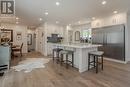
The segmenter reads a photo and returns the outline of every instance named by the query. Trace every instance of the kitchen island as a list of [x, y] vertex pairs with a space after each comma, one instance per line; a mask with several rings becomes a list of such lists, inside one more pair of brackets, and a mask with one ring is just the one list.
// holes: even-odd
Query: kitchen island
[[51, 43], [53, 46], [53, 48], [60, 48], [72, 50], [74, 51], [74, 65], [77, 69], [78, 67], [79, 72], [81, 73], [88, 70], [88, 53], [92, 51], [97, 51], [99, 46], [102, 46], [100, 45], [87, 44], [83, 44], [77, 43], [79, 44], [69, 43], [61, 43], [63, 44], [57, 43]]

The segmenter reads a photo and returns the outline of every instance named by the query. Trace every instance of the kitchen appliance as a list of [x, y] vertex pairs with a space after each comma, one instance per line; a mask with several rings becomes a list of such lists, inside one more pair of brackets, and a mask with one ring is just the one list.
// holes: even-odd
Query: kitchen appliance
[[47, 42], [56, 43], [57, 43], [61, 42], [63, 38], [61, 36], [60, 38], [58, 34], [51, 34], [51, 37], [47, 37]]
[[100, 52], [101, 51], [104, 51], [104, 55], [105, 57], [118, 60], [125, 61], [125, 25], [121, 24], [123, 25], [115, 25], [106, 27], [98, 28], [93, 28], [92, 31], [92, 43], [95, 44], [101, 44], [102, 46], [103, 47], [99, 47]]

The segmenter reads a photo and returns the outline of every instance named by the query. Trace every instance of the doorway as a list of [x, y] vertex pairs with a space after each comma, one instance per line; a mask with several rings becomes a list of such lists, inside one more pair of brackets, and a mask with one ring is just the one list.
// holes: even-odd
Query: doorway
[[28, 52], [36, 51], [36, 35], [34, 30], [29, 30], [28, 34], [27, 35], [27, 42], [28, 48]]

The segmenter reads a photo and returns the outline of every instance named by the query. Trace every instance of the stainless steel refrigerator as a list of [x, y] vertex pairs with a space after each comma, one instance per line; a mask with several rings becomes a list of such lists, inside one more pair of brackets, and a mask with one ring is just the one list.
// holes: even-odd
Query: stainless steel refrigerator
[[100, 44], [103, 46], [98, 48], [100, 49], [98, 50], [104, 51], [105, 54], [104, 55], [105, 57], [119, 60], [125, 61], [125, 26], [123, 25], [116, 25], [112, 26], [104, 27], [100, 28], [96, 28], [92, 29], [92, 43], [95, 44]]

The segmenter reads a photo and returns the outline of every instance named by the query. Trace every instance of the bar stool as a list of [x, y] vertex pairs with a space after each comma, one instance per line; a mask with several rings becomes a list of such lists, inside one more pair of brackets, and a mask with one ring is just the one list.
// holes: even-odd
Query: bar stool
[[[96, 68], [96, 73], [98, 73], [98, 67], [100, 63], [101, 66], [103, 71], [103, 54], [105, 53], [103, 51], [93, 51], [93, 52], [90, 52], [88, 53], [88, 70], [90, 70], [90, 66], [92, 69], [93, 67]], [[99, 58], [101, 58], [101, 62], [99, 62]], [[93, 57], [93, 61], [91, 61], [92, 59], [91, 59]], [[92, 67], [92, 66], [94, 66]]]
[[[73, 68], [74, 66], [74, 51], [68, 50], [64, 50], [60, 51], [61, 56], [60, 63], [62, 65], [64, 61], [66, 65], [67, 70], [68, 68], [68, 67], [70, 64]], [[71, 61], [70, 61], [68, 56], [71, 55], [72, 55], [71, 59], [72, 57]], [[64, 59], [64, 55], [66, 55], [65, 61]]]
[[[56, 48], [54, 49], [53, 50], [53, 62], [55, 59], [56, 58], [57, 64], [59, 61], [59, 52], [64, 49]], [[55, 56], [54, 53], [56, 53], [56, 57]]]

